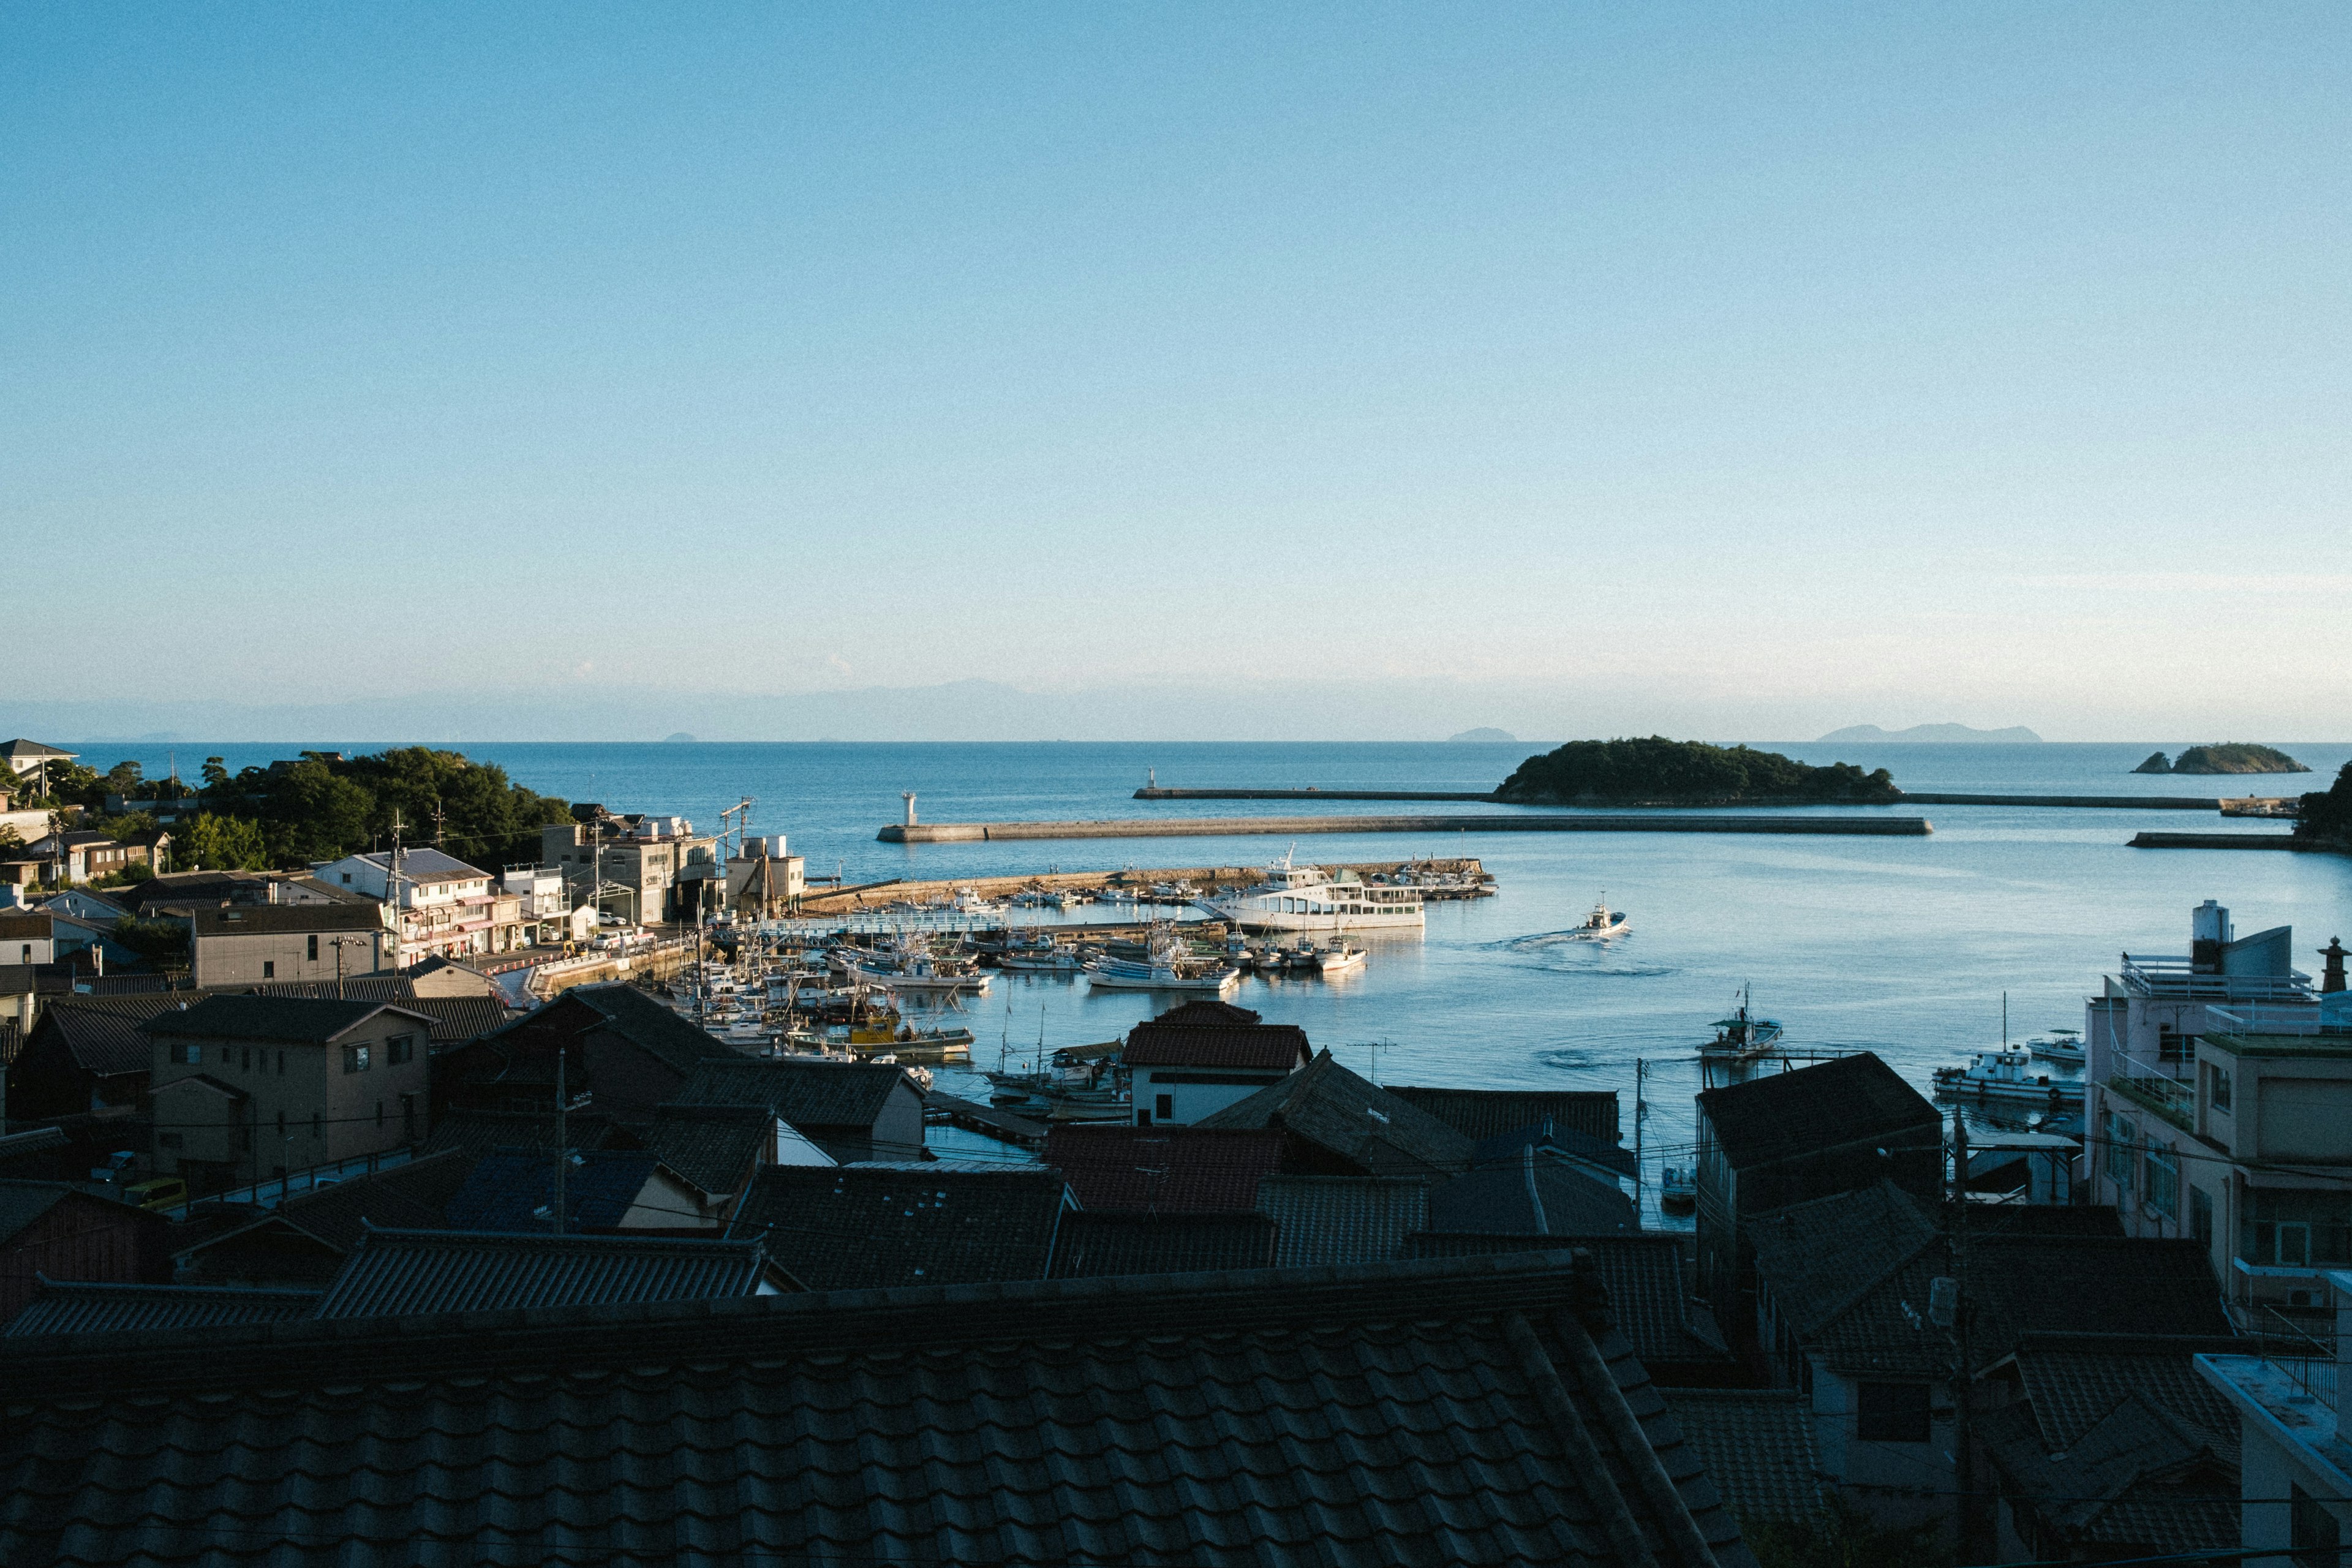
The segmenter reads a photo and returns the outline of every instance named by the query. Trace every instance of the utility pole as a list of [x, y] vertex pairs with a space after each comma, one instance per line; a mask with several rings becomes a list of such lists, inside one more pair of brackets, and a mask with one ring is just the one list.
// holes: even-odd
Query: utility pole
[[403, 922], [399, 894], [401, 876], [401, 835], [404, 826], [399, 809], [395, 807], [391, 826], [392, 847], [387, 860], [386, 904], [392, 913], [392, 924], [394, 934], [394, 969], [396, 973], [404, 967], [404, 952]]
[[1643, 1122], [1646, 1119], [1646, 1106], [1643, 1097], [1643, 1087], [1646, 1077], [1646, 1064], [1644, 1059], [1636, 1058], [1636, 1099], [1634, 1110], [1635, 1156], [1635, 1186], [1634, 1200], [1638, 1224], [1642, 1206], [1643, 1188]]
[[1956, 1106], [1953, 1111], [1953, 1189], [1951, 1244], [1955, 1283], [1952, 1324], [1957, 1357], [1952, 1393], [1954, 1406], [1958, 1542], [1962, 1561], [1980, 1562], [1989, 1554], [1978, 1545], [1978, 1503], [1973, 1444], [1970, 1329], [1973, 1313], [1969, 1287], [1969, 1262], [1968, 1133], [1963, 1109]]
[[552, 1227], [554, 1235], [562, 1236], [565, 1226], [565, 1181], [568, 1160], [568, 1095], [566, 1077], [568, 1044], [559, 1038], [557, 1043], [555, 1168], [553, 1188]]

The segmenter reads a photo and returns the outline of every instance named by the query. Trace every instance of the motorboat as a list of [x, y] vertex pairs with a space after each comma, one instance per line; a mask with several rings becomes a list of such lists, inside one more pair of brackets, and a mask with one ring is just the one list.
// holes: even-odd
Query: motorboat
[[1628, 929], [1628, 918], [1623, 911], [1613, 911], [1607, 907], [1604, 895], [1590, 914], [1568, 933], [1571, 938], [1580, 940], [1605, 940], [1620, 934]]
[[1192, 956], [1167, 922], [1154, 922], [1149, 930], [1143, 957], [1136, 958], [1103, 954], [1087, 961], [1083, 969], [1094, 989], [1187, 992], [1218, 994], [1239, 982], [1240, 971], [1220, 958], [1205, 960]]
[[954, 889], [951, 907], [956, 913], [970, 915], [1002, 913], [1006, 907], [1003, 903], [990, 900], [977, 891], [975, 888], [965, 886]]
[[2080, 1031], [2069, 1028], [2053, 1028], [2045, 1035], [2028, 1041], [2025, 1047], [2031, 1055], [2059, 1065], [2081, 1067], [2086, 1062], [2086, 1053]]
[[1688, 1213], [1696, 1206], [1696, 1186], [1694, 1171], [1685, 1167], [1668, 1166], [1662, 1169], [1660, 1176], [1660, 1208], [1667, 1213]]
[[1715, 1021], [1716, 1037], [1699, 1048], [1703, 1057], [1745, 1059], [1767, 1055], [1778, 1046], [1784, 1033], [1782, 1024], [1753, 1015], [1748, 994], [1744, 988], [1738, 1006], [1730, 1016]]
[[1318, 973], [1327, 978], [1360, 970], [1365, 965], [1368, 951], [1360, 946], [1343, 942], [1336, 942], [1318, 952], [1315, 959]]
[[1424, 927], [1425, 918], [1421, 892], [1413, 887], [1365, 882], [1355, 872], [1297, 865], [1289, 853], [1269, 866], [1254, 886], [1193, 900], [1196, 906], [1239, 929], [1254, 931], [1329, 931]]
[[1948, 1066], [1936, 1068], [1932, 1075], [1936, 1093], [1951, 1099], [2018, 1104], [2056, 1110], [2081, 1105], [2084, 1088], [2080, 1080], [2058, 1079], [2032, 1070], [2028, 1050], [2006, 1048], [1976, 1053], [1967, 1067]]
[[936, 955], [919, 942], [847, 957], [837, 952], [834, 958], [845, 968], [851, 978], [883, 989], [917, 994], [986, 994], [990, 987], [990, 975], [967, 958]]

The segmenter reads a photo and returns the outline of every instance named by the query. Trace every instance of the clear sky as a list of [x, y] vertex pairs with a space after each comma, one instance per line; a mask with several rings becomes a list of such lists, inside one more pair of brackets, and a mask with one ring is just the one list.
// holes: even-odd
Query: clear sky
[[[2352, 25], [2341, 5], [1948, 5], [11, 6], [0, 14], [0, 522], [16, 632], [7, 700], [322, 703], [362, 695], [579, 709], [608, 693], [780, 694], [983, 678], [1040, 691], [1116, 690], [1148, 735], [1156, 688], [1229, 688], [1240, 711], [1295, 684], [1460, 691], [1458, 721], [1549, 733], [1801, 734], [1852, 722], [2030, 724], [2053, 738], [2332, 736], [2347, 729]], [[1389, 733], [1446, 724], [1422, 700]]]

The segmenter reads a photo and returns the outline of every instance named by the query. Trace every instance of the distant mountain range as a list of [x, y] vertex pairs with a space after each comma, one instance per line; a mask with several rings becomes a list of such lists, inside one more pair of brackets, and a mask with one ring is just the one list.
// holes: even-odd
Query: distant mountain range
[[1890, 731], [1874, 724], [1849, 726], [1822, 736], [1817, 743], [2040, 743], [2042, 738], [2028, 728], [2018, 726], [1991, 730], [1980, 730], [1956, 723], [1919, 724], [1906, 729]]

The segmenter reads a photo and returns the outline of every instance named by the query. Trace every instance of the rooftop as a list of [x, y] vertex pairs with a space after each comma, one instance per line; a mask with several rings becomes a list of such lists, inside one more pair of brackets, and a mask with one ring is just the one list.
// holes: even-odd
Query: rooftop
[[1063, 1214], [1050, 1268], [1054, 1279], [1139, 1274], [1185, 1274], [1266, 1268], [1275, 1265], [1276, 1226], [1261, 1214], [1180, 1214], [1094, 1213], [1080, 1209]]
[[758, 1243], [641, 1237], [525, 1236], [372, 1229], [364, 1235], [321, 1301], [317, 1315], [320, 1320], [714, 1300], [751, 1296], [775, 1284]]
[[1489, 1231], [1524, 1235], [1584, 1236], [1639, 1230], [1639, 1214], [1634, 1205], [1615, 1184], [1576, 1169], [1528, 1144], [1515, 1156], [1486, 1163], [1432, 1188], [1428, 1200], [1429, 1225], [1435, 1229], [1456, 1232]]
[[1306, 1066], [1313, 1054], [1305, 1032], [1294, 1026], [1171, 1026], [1157, 1023], [1136, 1026], [1129, 1035], [1122, 1059], [1130, 1067], [1166, 1067], [1286, 1072]]
[[1742, 1083], [1703, 1090], [1697, 1097], [1699, 1108], [1726, 1159], [1735, 1167], [1743, 1168], [1895, 1133], [1918, 1131], [1940, 1142], [1941, 1119], [1938, 1110], [1874, 1053], [1861, 1052], [1792, 1070], [1767, 1073]]
[[313, 1316], [321, 1296], [315, 1290], [68, 1282], [43, 1279], [35, 1298], [0, 1331], [13, 1337], [205, 1327], [295, 1321]]
[[1511, 1133], [1549, 1120], [1559, 1130], [1575, 1131], [1613, 1145], [1620, 1138], [1618, 1099], [1616, 1090], [1496, 1090], [1387, 1085], [1390, 1093], [1416, 1106], [1475, 1142]]
[[[451, 1229], [515, 1234], [553, 1232], [558, 1156], [551, 1151], [503, 1149], [480, 1156], [446, 1207], [446, 1223]], [[661, 1162], [650, 1151], [572, 1150], [565, 1156], [562, 1174], [565, 1230], [572, 1232], [609, 1232], [635, 1220], [636, 1201]]]
[[1696, 1449], [1729, 1511], [1745, 1521], [1805, 1521], [1820, 1517], [1824, 1509], [1821, 1463], [1812, 1437], [1810, 1415], [1796, 1392], [1780, 1390], [1672, 1388], [1662, 1392], [1686, 1444]]
[[212, 993], [191, 1005], [160, 1009], [139, 1026], [150, 1037], [217, 1038], [307, 1044], [328, 1044], [387, 1011], [431, 1028], [434, 1019], [407, 1007], [374, 1000], [339, 1000], [335, 998]]
[[956, 1165], [941, 1163], [763, 1167], [740, 1203], [728, 1233], [731, 1238], [763, 1237], [770, 1255], [803, 1284], [819, 1290], [1042, 1279], [1048, 1272], [1057, 1226], [1067, 1203], [1064, 1184], [1056, 1173], [1028, 1165]]
[[1280, 1268], [1373, 1262], [1399, 1258], [1408, 1236], [1428, 1228], [1429, 1190], [1421, 1179], [1368, 1176], [1272, 1175], [1260, 1182], [1257, 1208], [1279, 1226], [1276, 1258]]
[[721, 1046], [724, 1055], [698, 1063], [690, 1078], [673, 1096], [678, 1104], [754, 1107], [766, 1109], [803, 1133], [828, 1128], [870, 1128], [902, 1085], [912, 1092], [912, 1082], [901, 1069], [891, 1065], [782, 1058], [754, 1060]]
[[[344, 904], [321, 902], [288, 905], [257, 904], [190, 908], [186, 912], [193, 932], [197, 938], [320, 932], [376, 931], [384, 929], [383, 907], [373, 902]], [[355, 968], [364, 954], [355, 951], [352, 962]]]
[[1061, 1171], [1081, 1205], [1089, 1210], [1157, 1210], [1164, 1212], [1255, 1212], [1259, 1181], [1280, 1170], [1284, 1140], [1279, 1130], [1224, 1130], [1179, 1126], [1138, 1127], [1123, 1124], [1056, 1123], [1050, 1126], [1042, 1162]]
[[[491, 874], [433, 847], [404, 849], [400, 854], [399, 873], [402, 880], [417, 883], [488, 880]], [[352, 857], [388, 873], [391, 857], [389, 852], [364, 852]]]
[[1320, 1148], [1368, 1173], [1423, 1176], [1467, 1170], [1472, 1161], [1473, 1142], [1433, 1117], [1339, 1065], [1328, 1049], [1317, 1055], [1312, 1065], [1202, 1119], [1196, 1125], [1214, 1129], [1276, 1129]]

